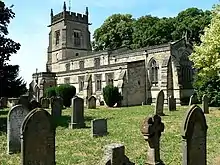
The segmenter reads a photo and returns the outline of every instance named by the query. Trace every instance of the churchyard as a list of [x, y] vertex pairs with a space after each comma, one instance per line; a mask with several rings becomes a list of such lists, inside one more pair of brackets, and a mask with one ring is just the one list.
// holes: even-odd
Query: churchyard
[[[125, 154], [131, 161], [138, 165], [142, 165], [146, 162], [147, 156], [148, 143], [144, 139], [144, 137], [141, 132], [141, 124], [145, 118], [154, 114], [155, 106], [145, 105], [143, 106], [116, 108], [97, 107], [97, 109], [85, 109], [84, 114], [85, 124], [85, 128], [73, 129], [69, 129], [69, 123], [71, 123], [71, 108], [62, 110], [61, 117], [56, 117], [55, 121], [56, 125], [55, 145], [56, 163], [58, 165], [71, 165], [75, 164], [86, 165], [95, 165], [100, 163], [104, 155], [104, 146], [114, 143], [124, 144], [125, 148]], [[183, 124], [184, 117], [190, 106], [177, 106], [177, 111], [169, 111], [166, 105], [163, 111], [165, 115], [161, 117], [164, 124], [165, 128], [161, 135], [160, 142], [160, 156], [162, 161], [167, 165], [181, 165], [183, 157], [181, 132]], [[207, 132], [207, 165], [216, 165], [220, 164], [220, 134], [219, 130], [220, 124], [220, 111], [216, 108], [209, 108], [209, 114], [205, 114], [208, 127]], [[0, 110], [0, 164], [5, 165], [16, 165], [21, 164], [21, 153], [7, 154], [7, 121], [8, 109]], [[91, 137], [91, 121], [94, 119], [103, 119], [103, 118], [107, 119], [107, 127], [108, 135], [101, 137]], [[32, 134], [32, 139], [28, 142], [30, 147], [33, 147], [37, 141]], [[51, 114], [51, 109], [47, 111]]]

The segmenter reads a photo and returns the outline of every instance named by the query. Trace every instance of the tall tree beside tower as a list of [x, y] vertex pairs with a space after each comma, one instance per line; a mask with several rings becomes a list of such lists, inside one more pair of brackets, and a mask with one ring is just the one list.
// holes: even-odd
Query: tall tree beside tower
[[20, 44], [15, 42], [11, 39], [7, 37], [8, 33], [8, 23], [9, 25], [11, 19], [15, 18], [15, 13], [13, 13], [12, 9], [5, 6], [4, 2], [0, 1], [0, 97], [4, 96], [9, 97], [17, 97], [23, 94], [27, 91], [26, 86], [26, 84], [21, 77], [18, 77], [19, 67], [18, 65], [11, 65], [8, 63], [10, 60], [10, 56], [13, 54], [17, 53], [17, 52], [20, 48]]

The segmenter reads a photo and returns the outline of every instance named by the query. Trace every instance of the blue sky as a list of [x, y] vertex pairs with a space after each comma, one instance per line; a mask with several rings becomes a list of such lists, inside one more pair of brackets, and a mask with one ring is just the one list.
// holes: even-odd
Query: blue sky
[[[50, 9], [53, 8], [55, 15], [62, 10], [64, 0], [5, 0], [7, 7], [14, 3], [13, 11], [15, 12], [16, 16], [12, 21], [9, 26], [9, 37], [21, 44], [21, 48], [16, 55], [12, 55], [11, 59], [11, 63], [20, 65], [20, 71], [19, 75], [23, 77], [25, 81], [29, 84], [32, 79], [32, 75], [36, 70], [37, 67], [40, 72], [45, 70], [46, 66], [47, 52], [49, 28], [46, 26], [50, 24]], [[149, 14], [160, 17], [165, 16], [175, 16], [181, 11], [190, 7], [196, 7], [202, 9], [211, 9], [213, 5], [219, 2], [218, 0], [148, 0], [85, 0], [81, 1], [71, 0], [71, 11], [82, 13], [84, 13], [87, 5], [89, 7], [90, 21], [93, 24], [89, 27], [92, 34], [96, 28], [100, 27], [104, 20], [109, 16], [115, 13], [127, 13], [132, 14], [136, 18], [145, 15]], [[66, 2], [68, 7], [69, 2], [68, 0]]]

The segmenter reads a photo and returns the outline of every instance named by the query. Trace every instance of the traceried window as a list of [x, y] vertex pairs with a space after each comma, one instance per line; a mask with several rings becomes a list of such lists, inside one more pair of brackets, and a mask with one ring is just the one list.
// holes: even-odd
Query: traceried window
[[58, 31], [55, 31], [55, 44], [58, 45], [59, 44], [60, 36], [60, 30], [56, 30]]
[[69, 63], [65, 65], [66, 69], [66, 71], [69, 71], [70, 69], [70, 64]]
[[80, 69], [84, 69], [84, 61], [79, 61], [79, 67]]
[[68, 77], [66, 78], [64, 78], [64, 84], [70, 84], [70, 78]]
[[74, 42], [74, 46], [80, 46], [81, 44], [81, 32], [77, 31], [74, 31], [73, 34]]
[[150, 63], [149, 67], [150, 79], [152, 84], [156, 86], [158, 83], [158, 70], [159, 68], [155, 60], [153, 59]]

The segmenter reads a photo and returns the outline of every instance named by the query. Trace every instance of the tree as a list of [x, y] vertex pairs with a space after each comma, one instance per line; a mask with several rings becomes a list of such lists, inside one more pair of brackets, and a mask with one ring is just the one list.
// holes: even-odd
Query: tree
[[201, 44], [199, 45], [195, 45], [194, 50], [194, 51], [190, 57], [190, 59], [194, 62], [194, 66], [198, 71], [199, 75], [204, 77], [215, 76], [217, 75], [220, 68], [220, 13], [219, 15], [220, 10], [220, 6], [218, 4], [213, 10], [211, 22], [209, 26], [205, 28], [204, 33], [205, 34], [201, 36]]
[[117, 103], [119, 106], [121, 99], [122, 101], [122, 97], [120, 92], [119, 91], [118, 87], [114, 87], [113, 85], [108, 85], [104, 87], [103, 90], [103, 94], [104, 100], [107, 106], [112, 107]]
[[200, 9], [196, 8], [189, 8], [181, 12], [174, 18], [175, 20], [175, 29], [172, 34], [173, 38], [173, 40], [177, 40], [181, 38], [183, 34], [183, 32], [187, 32], [189, 40], [192, 44], [196, 43], [197, 44], [201, 43], [200, 39], [200, 35], [204, 33], [203, 31], [206, 26], [210, 24], [211, 16], [211, 12], [207, 10], [208, 11], [204, 11]]
[[23, 94], [27, 91], [26, 87], [26, 83], [22, 80], [24, 79], [18, 77], [19, 67], [18, 65], [9, 65], [8, 63], [10, 60], [10, 56], [15, 53], [20, 49], [20, 44], [15, 42], [11, 39], [6, 37], [8, 34], [8, 23], [9, 25], [11, 18], [12, 20], [15, 16], [16, 15], [12, 12], [11, 8], [6, 7], [4, 3], [0, 1], [0, 97], [4, 96], [9, 97], [17, 97]]
[[94, 50], [115, 49], [123, 46], [130, 46], [132, 43], [133, 26], [132, 28], [133, 20], [132, 15], [128, 14], [113, 14], [113, 15], [107, 18], [101, 26], [100, 28], [96, 29], [93, 36], [94, 40], [94, 42], [92, 43]]

